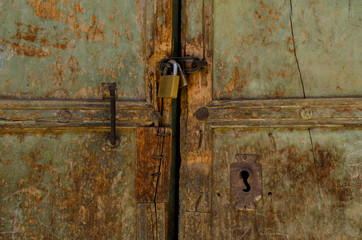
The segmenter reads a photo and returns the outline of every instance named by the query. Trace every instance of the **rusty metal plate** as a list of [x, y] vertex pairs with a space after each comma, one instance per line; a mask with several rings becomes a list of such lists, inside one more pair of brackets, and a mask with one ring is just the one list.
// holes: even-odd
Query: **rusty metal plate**
[[167, 202], [169, 194], [170, 174], [171, 155], [172, 145], [171, 128], [137, 128], [137, 161], [136, 165], [137, 169], [136, 178], [136, 199], [138, 203], [163, 202]]
[[231, 194], [232, 200], [234, 204], [234, 208], [240, 210], [255, 210], [255, 202], [260, 201], [262, 197], [262, 169], [260, 164], [256, 162], [259, 156], [257, 155], [237, 154], [236, 157], [238, 160], [238, 162], [232, 163], [230, 167], [230, 184]]

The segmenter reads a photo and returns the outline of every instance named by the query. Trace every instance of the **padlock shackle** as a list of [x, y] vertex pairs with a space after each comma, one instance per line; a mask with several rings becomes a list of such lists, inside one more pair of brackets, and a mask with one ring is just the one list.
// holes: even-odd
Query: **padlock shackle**
[[178, 69], [178, 63], [174, 60], [170, 60], [167, 62], [173, 65], [173, 75], [177, 75]]

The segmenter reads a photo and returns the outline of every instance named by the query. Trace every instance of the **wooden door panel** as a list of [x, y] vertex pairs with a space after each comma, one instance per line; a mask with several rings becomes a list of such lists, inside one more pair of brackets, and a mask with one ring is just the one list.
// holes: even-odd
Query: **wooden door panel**
[[3, 69], [0, 75], [0, 85], [1, 97], [42, 98], [93, 99], [102, 99], [100, 83], [110, 81], [118, 81], [122, 86], [117, 93], [120, 99], [127, 100], [144, 100], [146, 96], [145, 90], [146, 58], [149, 41], [146, 26], [146, 4], [142, 1], [84, 1], [80, 0], [64, 1], [16, 0], [18, 1], [4, 1], [1, 6], [0, 22], [5, 23], [0, 29], [0, 41], [3, 63]]
[[0, 160], [1, 198], [1, 230], [0, 239], [136, 239], [137, 219], [137, 206], [134, 196], [136, 145], [136, 135], [134, 129], [120, 131], [122, 144], [120, 148], [109, 150], [105, 150], [104, 134], [95, 132], [91, 133], [33, 134], [10, 134], [1, 135], [1, 155]]
[[[213, 99], [245, 99], [303, 97], [303, 86], [307, 97], [344, 96], [352, 96], [361, 95], [360, 78], [362, 71], [360, 67], [361, 61], [361, 45], [360, 40], [362, 36], [359, 25], [356, 25], [356, 15], [361, 17], [360, 4], [355, 1], [317, 1], [319, 2], [282, 0], [276, 1], [230, 1], [214, 0], [212, 13], [214, 17], [212, 29], [213, 33]], [[354, 13], [354, 18], [350, 15]], [[360, 81], [350, 81], [355, 79]]]
[[[188, 88], [182, 92], [181, 123], [181, 154], [182, 160], [180, 178], [180, 239], [357, 239], [360, 233], [359, 217], [355, 214], [359, 208], [360, 194], [359, 163], [361, 156], [361, 76], [360, 7], [359, 1], [295, 1], [291, 0], [269, 1], [233, 1], [211, 0], [199, 1], [183, 0], [182, 37], [183, 54], [207, 59], [208, 65], [202, 72], [190, 74]], [[230, 165], [237, 161], [234, 154], [255, 154], [261, 154], [263, 195], [255, 211], [234, 210], [230, 196]]]
[[[213, 136], [213, 179], [212, 206], [213, 212], [212, 231], [211, 235], [218, 239], [249, 239], [356, 239], [359, 235], [359, 225], [358, 216], [360, 187], [358, 183], [360, 170], [359, 163], [362, 145], [362, 136], [359, 130], [331, 130], [315, 129], [311, 130], [273, 129], [215, 129]], [[230, 194], [230, 165], [237, 160], [235, 154], [260, 154], [259, 162], [262, 166], [263, 196], [261, 201], [257, 205], [256, 213], [234, 210]]]
[[[171, 126], [171, 101], [165, 100], [162, 107], [157, 95], [158, 64], [161, 59], [172, 56], [172, 0], [108, 0], [104, 1], [64, 0], [17, 0], [13, 1], [1, 1], [0, 6], [0, 132], [0, 185], [0, 239], [166, 239], [167, 231], [168, 202], [137, 203], [135, 196], [137, 141], [137, 128], [155, 125]], [[121, 135], [120, 144], [111, 151], [109, 146], [105, 146], [110, 128], [110, 105], [104, 83], [116, 82], [116, 132]], [[163, 108], [162, 120], [153, 114]]]

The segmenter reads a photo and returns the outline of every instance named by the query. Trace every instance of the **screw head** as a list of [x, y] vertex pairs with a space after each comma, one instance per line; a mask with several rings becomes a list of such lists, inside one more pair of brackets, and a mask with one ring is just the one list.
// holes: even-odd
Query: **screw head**
[[195, 114], [197, 119], [200, 120], [206, 120], [209, 116], [209, 112], [207, 108], [201, 108], [197, 110]]
[[157, 111], [152, 111], [149, 115], [150, 119], [154, 124], [158, 124], [161, 120], [162, 118], [161, 114]]

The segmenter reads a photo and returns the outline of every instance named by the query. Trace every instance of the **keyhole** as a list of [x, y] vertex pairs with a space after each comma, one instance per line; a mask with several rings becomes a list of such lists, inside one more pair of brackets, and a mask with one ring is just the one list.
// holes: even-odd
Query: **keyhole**
[[242, 190], [245, 192], [249, 192], [251, 189], [251, 188], [248, 182], [247, 181], [248, 177], [249, 179], [249, 172], [245, 170], [244, 170], [240, 172], [240, 178], [244, 179], [243, 180], [243, 182], [246, 187], [247, 188]]

